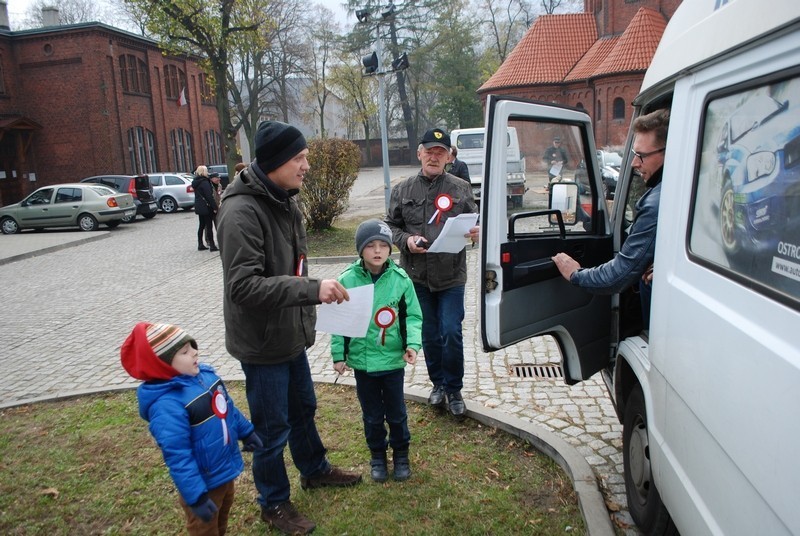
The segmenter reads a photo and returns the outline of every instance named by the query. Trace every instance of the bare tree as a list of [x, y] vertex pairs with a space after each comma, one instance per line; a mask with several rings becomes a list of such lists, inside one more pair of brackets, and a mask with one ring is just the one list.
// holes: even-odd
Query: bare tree
[[483, 23], [487, 30], [487, 35], [491, 37], [492, 48], [496, 53], [500, 64], [504, 61], [509, 53], [521, 38], [536, 16], [532, 14], [531, 5], [525, 0], [480, 0], [481, 10], [484, 17]]
[[315, 101], [316, 105], [312, 111], [319, 121], [321, 138], [327, 138], [327, 132], [325, 126], [325, 108], [330, 92], [327, 82], [327, 77], [329, 73], [339, 39], [340, 27], [334, 20], [333, 12], [321, 5], [316, 5], [315, 13], [310, 26], [317, 29], [310, 33], [308, 42], [309, 64], [306, 71], [310, 81], [309, 92]]
[[35, 0], [26, 10], [22, 23], [22, 28], [36, 28], [44, 26], [44, 22], [42, 10], [47, 7], [52, 7], [58, 9], [58, 24], [63, 25], [100, 20], [102, 14], [96, 3], [91, 0]]

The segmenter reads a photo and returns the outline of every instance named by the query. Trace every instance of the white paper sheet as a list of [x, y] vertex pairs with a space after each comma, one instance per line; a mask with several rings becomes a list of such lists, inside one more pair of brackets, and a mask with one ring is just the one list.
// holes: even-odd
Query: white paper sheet
[[316, 330], [323, 332], [350, 337], [365, 337], [372, 317], [374, 285], [370, 284], [359, 287], [347, 289], [350, 299], [341, 303], [322, 304], [318, 307], [317, 314]]
[[476, 225], [478, 218], [478, 213], [465, 213], [446, 220], [442, 232], [428, 249], [428, 253], [457, 253], [464, 249], [467, 241], [464, 235], [468, 234], [470, 229]]

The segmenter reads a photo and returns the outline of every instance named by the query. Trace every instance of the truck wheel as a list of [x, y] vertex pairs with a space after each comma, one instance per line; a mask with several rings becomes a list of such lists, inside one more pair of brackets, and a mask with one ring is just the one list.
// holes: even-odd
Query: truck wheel
[[625, 406], [623, 424], [623, 451], [624, 475], [628, 505], [631, 516], [643, 533], [650, 535], [667, 535], [676, 534], [676, 530], [666, 509], [662, 502], [652, 475], [646, 409], [642, 388], [638, 384], [630, 394]]

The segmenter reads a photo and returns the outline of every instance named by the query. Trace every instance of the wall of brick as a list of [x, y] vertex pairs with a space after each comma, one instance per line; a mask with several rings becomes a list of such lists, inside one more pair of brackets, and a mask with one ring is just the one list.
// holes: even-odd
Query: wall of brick
[[[71, 181], [98, 174], [134, 172], [128, 150], [128, 129], [142, 127], [153, 132], [156, 142], [158, 166], [162, 170], [175, 169], [170, 132], [178, 127], [191, 133], [194, 156], [193, 166], [208, 162], [206, 158], [206, 132], [220, 132], [218, 116], [215, 106], [201, 103], [199, 83], [200, 68], [193, 59], [163, 55], [155, 43], [102, 25], [91, 24], [36, 32], [19, 32], [7, 38], [0, 38], [0, 57], [7, 80], [12, 79], [5, 96], [0, 97], [0, 114], [23, 116], [41, 125], [42, 129], [35, 132], [28, 156], [29, 171], [36, 174], [36, 182], [20, 184], [23, 195], [43, 185]], [[146, 63], [149, 75], [150, 95], [123, 92], [118, 59], [121, 54], [136, 56]], [[178, 107], [176, 99], [166, 98], [163, 76], [165, 64], [175, 65], [186, 74], [188, 106]], [[8, 147], [0, 147], [1, 154]]]

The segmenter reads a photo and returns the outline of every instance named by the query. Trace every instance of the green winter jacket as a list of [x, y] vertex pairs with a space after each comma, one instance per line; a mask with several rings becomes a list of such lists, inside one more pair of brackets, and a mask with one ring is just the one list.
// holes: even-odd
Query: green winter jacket
[[[386, 268], [375, 284], [372, 317], [366, 336], [362, 338], [353, 338], [336, 335], [331, 336], [331, 350], [334, 363], [346, 360], [348, 367], [367, 372], [378, 372], [402, 369], [406, 364], [403, 358], [406, 349], [411, 348], [417, 351], [421, 348], [422, 312], [412, 283], [405, 271], [394, 263], [393, 259], [388, 259]], [[345, 269], [338, 279], [344, 287], [351, 288], [372, 284], [371, 273], [363, 267], [363, 263], [360, 259]], [[393, 323], [384, 330], [376, 323], [376, 312], [385, 307], [390, 307], [395, 315]]]
[[225, 191], [217, 218], [218, 239], [223, 270], [224, 310], [226, 348], [231, 355], [242, 362], [252, 364], [277, 364], [294, 359], [315, 341], [316, 306], [319, 302], [320, 281], [308, 278], [306, 233], [293, 191], [288, 192], [271, 183], [266, 183], [263, 174], [252, 165], [239, 173]]

